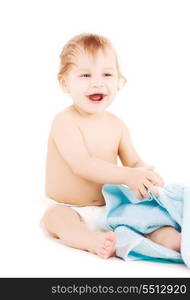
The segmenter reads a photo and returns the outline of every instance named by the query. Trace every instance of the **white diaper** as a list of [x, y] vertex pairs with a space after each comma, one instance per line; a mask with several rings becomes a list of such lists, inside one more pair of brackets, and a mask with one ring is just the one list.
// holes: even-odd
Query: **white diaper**
[[[46, 207], [46, 209], [51, 206], [57, 204], [67, 206], [71, 208], [77, 212], [80, 216], [82, 221], [84, 221], [90, 230], [95, 231], [108, 231], [110, 230], [106, 225], [105, 215], [106, 211], [106, 206], [85, 206], [81, 207], [73, 205], [62, 203], [57, 202], [52, 199], [47, 197], [43, 197], [42, 199], [44, 208]], [[42, 221], [40, 224], [44, 229]], [[44, 212], [45, 214], [45, 209]]]

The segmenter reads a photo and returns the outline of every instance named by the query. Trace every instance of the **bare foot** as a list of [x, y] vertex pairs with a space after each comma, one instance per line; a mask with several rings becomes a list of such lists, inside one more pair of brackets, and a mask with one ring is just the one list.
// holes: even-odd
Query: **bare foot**
[[94, 241], [93, 246], [89, 251], [95, 254], [96, 254], [102, 258], [106, 259], [112, 256], [115, 256], [115, 250], [116, 236], [114, 232], [110, 231], [108, 232], [95, 232]]

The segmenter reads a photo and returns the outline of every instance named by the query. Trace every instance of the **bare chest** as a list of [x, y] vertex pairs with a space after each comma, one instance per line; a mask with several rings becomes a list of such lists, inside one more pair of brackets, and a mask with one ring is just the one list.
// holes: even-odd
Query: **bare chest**
[[97, 124], [98, 123], [80, 123], [79, 128], [83, 137], [84, 141], [84, 142], [89, 153], [91, 155], [95, 157], [109, 161], [116, 157], [117, 157], [118, 152], [119, 140], [120, 135], [117, 126], [114, 126], [114, 124], [105, 120]]

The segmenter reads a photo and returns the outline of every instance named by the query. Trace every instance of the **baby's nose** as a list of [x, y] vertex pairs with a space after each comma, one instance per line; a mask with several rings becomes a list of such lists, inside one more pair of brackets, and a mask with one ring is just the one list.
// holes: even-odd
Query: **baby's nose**
[[93, 87], [97, 87], [95, 88], [99, 87], [102, 87], [104, 84], [102, 78], [96, 77], [97, 78], [92, 78], [91, 81], [91, 86]]

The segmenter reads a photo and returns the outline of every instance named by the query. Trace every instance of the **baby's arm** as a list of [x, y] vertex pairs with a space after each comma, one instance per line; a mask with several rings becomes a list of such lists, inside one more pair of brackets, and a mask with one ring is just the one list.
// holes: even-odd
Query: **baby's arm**
[[123, 166], [134, 167], [151, 167], [144, 162], [136, 151], [132, 142], [132, 140], [128, 129], [124, 122], [120, 120], [121, 122], [121, 135], [120, 139], [119, 148], [118, 154], [123, 165]]
[[[138, 154], [135, 149], [133, 145], [131, 137], [128, 129], [124, 122], [120, 120], [121, 122], [122, 131], [119, 145], [119, 149], [118, 154], [123, 165], [123, 166], [127, 166], [133, 168], [138, 168], [140, 167], [147, 168], [151, 167], [153, 170], [154, 168], [144, 162]], [[156, 185], [162, 186], [164, 185], [164, 181], [163, 180], [160, 176], [159, 174], [155, 173], [157, 176], [157, 181], [153, 183]]]
[[109, 183], [116, 184], [126, 184], [127, 180], [129, 176], [129, 167], [120, 167], [118, 166], [98, 158], [90, 156], [90, 155], [85, 145], [80, 129], [76, 123], [74, 119], [67, 115], [63, 116], [58, 114], [55, 118], [52, 125], [51, 134], [54, 140], [58, 150], [64, 159], [68, 164], [72, 170], [74, 174], [78, 175], [90, 181], [91, 181], [103, 184]]

